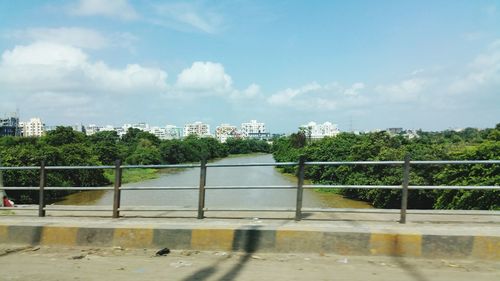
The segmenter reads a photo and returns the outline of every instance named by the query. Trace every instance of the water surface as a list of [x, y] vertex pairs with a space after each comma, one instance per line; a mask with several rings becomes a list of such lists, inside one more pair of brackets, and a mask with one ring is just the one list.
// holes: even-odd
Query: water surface
[[[296, 190], [253, 189], [238, 190], [207, 190], [205, 207], [211, 208], [269, 208], [286, 207], [291, 208], [295, 207], [296, 197]], [[294, 186], [298, 183], [296, 178], [289, 175], [284, 175], [271, 166], [262, 167], [207, 167], [207, 186], [267, 186], [271, 185], [286, 186]], [[160, 191], [142, 190], [123, 190], [121, 196], [121, 206], [174, 206], [195, 208], [198, 204], [198, 190], [164, 190]], [[159, 178], [125, 185], [138, 187], [153, 186], [157, 187], [174, 186], [188, 186], [197, 187], [199, 183], [200, 172], [199, 168], [177, 170], [177, 172], [160, 174]], [[368, 203], [347, 199], [337, 194], [321, 193], [311, 190], [304, 190], [303, 201], [303, 207], [370, 208]], [[112, 205], [113, 191], [92, 191], [72, 194], [59, 204], [87, 205]], [[270, 153], [226, 158], [212, 162], [221, 164], [252, 163], [275, 163]]]

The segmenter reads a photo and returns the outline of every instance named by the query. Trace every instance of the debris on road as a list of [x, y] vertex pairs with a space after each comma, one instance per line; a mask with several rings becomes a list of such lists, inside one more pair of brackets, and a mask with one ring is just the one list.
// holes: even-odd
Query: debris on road
[[251, 258], [253, 259], [262, 260], [266, 260], [264, 258], [256, 255], [252, 255]]
[[79, 255], [71, 257], [71, 259], [75, 260], [82, 259], [86, 257], [86, 255]]
[[339, 259], [338, 258], [337, 263], [346, 264], [348, 263], [348, 259], [346, 258], [341, 258], [343, 259]]
[[177, 262], [170, 263], [170, 266], [177, 268], [183, 267], [187, 267], [192, 266], [192, 263], [186, 262], [181, 260]]
[[164, 248], [162, 249], [158, 251], [157, 251], [155, 255], [158, 256], [164, 256], [169, 254], [170, 253], [170, 249], [168, 248]]

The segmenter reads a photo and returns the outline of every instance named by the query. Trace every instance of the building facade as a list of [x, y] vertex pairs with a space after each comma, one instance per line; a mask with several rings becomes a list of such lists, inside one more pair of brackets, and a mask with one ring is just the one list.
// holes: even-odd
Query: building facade
[[183, 136], [183, 129], [178, 127], [174, 125], [166, 125], [165, 128], [167, 136], [167, 139], [181, 139]]
[[29, 121], [25, 122], [21, 122], [21, 126], [22, 134], [25, 137], [40, 137], [44, 135], [45, 133], [45, 125], [40, 118], [31, 118]]
[[21, 134], [21, 130], [19, 120], [20, 119], [16, 116], [5, 116], [7, 117], [0, 118], [0, 136], [20, 136]]
[[227, 124], [221, 124], [221, 125], [217, 127], [215, 132], [215, 136], [221, 143], [225, 143], [229, 138], [236, 138], [240, 137], [240, 134], [236, 126], [234, 126]]
[[266, 131], [265, 123], [257, 122], [257, 120], [251, 120], [250, 122], [241, 124], [241, 133], [243, 137], [248, 138], [263, 140], [267, 140], [270, 139], [270, 133]]
[[338, 129], [336, 124], [332, 124], [331, 122], [326, 122], [322, 124], [318, 124], [314, 122], [309, 122], [308, 124], [304, 125], [303, 124], [300, 128], [306, 135], [309, 139], [320, 139], [326, 137], [331, 137], [335, 136], [340, 133], [339, 129]]
[[195, 122], [190, 124], [186, 124], [184, 127], [184, 137], [186, 137], [190, 135], [195, 135], [201, 137], [205, 137], [210, 136], [210, 126], [207, 124], [200, 122]]

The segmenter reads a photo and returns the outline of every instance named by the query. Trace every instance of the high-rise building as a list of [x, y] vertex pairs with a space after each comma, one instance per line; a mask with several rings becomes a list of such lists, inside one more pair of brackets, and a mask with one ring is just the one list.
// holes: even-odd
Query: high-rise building
[[90, 136], [100, 131], [101, 128], [98, 126], [94, 124], [90, 124], [85, 127], [85, 129], [86, 135]]
[[221, 125], [217, 127], [215, 132], [215, 136], [221, 143], [225, 143], [226, 142], [228, 138], [235, 138], [240, 137], [240, 133], [238, 131], [236, 126], [234, 126], [227, 124], [221, 124]]
[[183, 129], [173, 125], [167, 125], [165, 126], [167, 137], [167, 139], [181, 139], [183, 135]]
[[0, 136], [20, 136], [21, 134], [21, 130], [18, 117], [17, 114], [12, 114], [12, 116], [10, 116], [0, 117]]
[[310, 122], [306, 125], [302, 125], [300, 128], [305, 132], [306, 136], [307, 137], [311, 139], [320, 139], [326, 137], [330, 137], [335, 136], [340, 132], [336, 124], [333, 124], [329, 122], [326, 122], [322, 124], [317, 124], [314, 122]]
[[205, 137], [210, 136], [210, 126], [207, 124], [200, 122], [195, 122], [190, 124], [186, 124], [184, 127], [184, 137], [186, 137], [190, 135], [195, 135], [201, 137]]
[[149, 133], [154, 135], [160, 139], [162, 140], [166, 140], [167, 138], [167, 132], [165, 128], [164, 128], [153, 126], [154, 127], [150, 127], [148, 131]]
[[22, 135], [25, 137], [40, 137], [44, 135], [45, 131], [45, 123], [44, 125], [40, 118], [32, 118], [27, 122], [21, 122]]
[[251, 120], [250, 122], [241, 124], [241, 132], [244, 137], [249, 138], [257, 139], [261, 140], [265, 140], [270, 138], [270, 133], [266, 131], [265, 123], [260, 123], [256, 121], [258, 120]]

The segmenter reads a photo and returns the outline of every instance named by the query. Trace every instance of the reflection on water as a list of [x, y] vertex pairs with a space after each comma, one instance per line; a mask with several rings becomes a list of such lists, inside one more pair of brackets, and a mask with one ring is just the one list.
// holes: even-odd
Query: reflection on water
[[96, 202], [100, 200], [107, 191], [103, 190], [98, 190], [96, 191], [84, 191], [66, 196], [64, 200], [57, 202], [58, 205], [96, 205]]
[[[296, 190], [241, 189], [243, 190], [206, 190], [206, 207], [262, 208], [285, 207], [293, 208], [295, 206]], [[278, 185], [295, 186], [297, 181], [294, 177], [286, 176], [279, 172], [272, 166], [264, 167], [207, 167], [207, 186], [226, 186], [230, 185], [247, 186]], [[169, 206], [196, 207], [198, 203], [198, 190], [146, 191], [124, 190], [121, 195], [121, 206], [128, 206], [160, 205]], [[344, 198], [340, 195], [329, 193], [321, 193], [310, 190], [304, 190], [303, 203], [305, 207], [369, 208], [367, 203]], [[198, 187], [200, 168], [182, 170], [176, 173], [163, 173], [156, 179], [125, 185], [138, 187], [155, 186], [187, 186]], [[93, 205], [112, 205], [113, 191], [88, 191], [71, 195], [58, 204]], [[274, 162], [272, 155], [264, 154], [262, 155], [250, 155], [239, 157], [231, 157], [216, 161], [215, 163], [233, 164], [240, 163], [270, 163]]]

